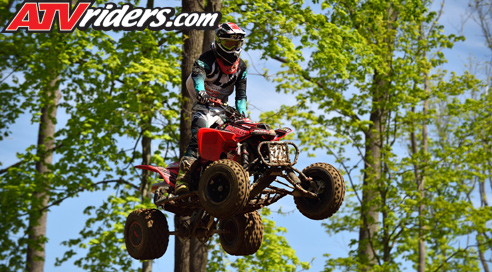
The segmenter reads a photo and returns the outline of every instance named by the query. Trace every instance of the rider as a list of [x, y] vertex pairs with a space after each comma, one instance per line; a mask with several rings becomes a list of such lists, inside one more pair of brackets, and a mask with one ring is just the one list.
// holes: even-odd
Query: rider
[[209, 106], [208, 105], [209, 98], [219, 99], [223, 102], [227, 102], [228, 98], [232, 93], [235, 86], [235, 101], [236, 109], [245, 116], [247, 103], [246, 90], [246, 84], [247, 72], [246, 65], [242, 59], [240, 59], [241, 47], [244, 41], [245, 32], [234, 23], [228, 22], [220, 25], [215, 31], [215, 40], [211, 46], [211, 50], [204, 53], [196, 60], [193, 66], [191, 74], [187, 80], [186, 85], [191, 98], [196, 102], [193, 107], [193, 116], [191, 126], [191, 138], [187, 149], [180, 161], [180, 166], [175, 188], [175, 194], [182, 194], [189, 191], [189, 183], [191, 179], [190, 172], [191, 165], [198, 157], [198, 150], [197, 133], [200, 128], [208, 127], [213, 124], [213, 119], [221, 109]]

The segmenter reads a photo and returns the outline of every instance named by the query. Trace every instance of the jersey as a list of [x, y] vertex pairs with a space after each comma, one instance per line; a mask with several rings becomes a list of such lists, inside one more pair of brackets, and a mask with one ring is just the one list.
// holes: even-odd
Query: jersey
[[246, 94], [247, 68], [243, 60], [239, 60], [238, 70], [231, 74], [225, 74], [220, 68], [213, 50], [209, 50], [201, 55], [195, 62], [192, 69], [192, 72], [186, 83], [188, 91], [193, 99], [194, 99], [199, 91], [206, 91], [208, 95], [219, 99], [224, 102], [228, 102], [228, 97], [235, 91], [236, 109], [245, 115], [246, 109], [246, 104], [247, 98]]

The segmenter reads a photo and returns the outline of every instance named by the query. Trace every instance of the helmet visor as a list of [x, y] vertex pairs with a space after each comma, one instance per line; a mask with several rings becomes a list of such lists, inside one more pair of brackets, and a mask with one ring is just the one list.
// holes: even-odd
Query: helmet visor
[[222, 38], [224, 39], [220, 39], [220, 43], [224, 49], [225, 48], [227, 50], [236, 50], [240, 49], [243, 43], [243, 41], [242, 40], [230, 39], [226, 39]]

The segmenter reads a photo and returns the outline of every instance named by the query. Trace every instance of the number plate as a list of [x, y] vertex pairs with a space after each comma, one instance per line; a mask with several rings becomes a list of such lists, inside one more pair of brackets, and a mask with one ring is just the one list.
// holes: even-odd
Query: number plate
[[270, 163], [275, 164], [279, 164], [290, 163], [290, 160], [288, 150], [288, 145], [286, 144], [279, 145], [281, 144], [277, 145], [270, 145], [269, 154], [270, 152]]
[[[262, 142], [258, 147], [259, 152], [261, 156], [262, 161], [267, 165], [272, 166], [281, 166], [292, 165], [296, 163], [299, 153], [299, 151], [296, 145], [290, 142], [284, 142], [271, 141], [267, 142]], [[289, 146], [293, 146], [296, 151], [294, 162], [291, 162], [291, 159], [289, 155]], [[266, 151], [262, 146], [266, 146], [268, 149], [268, 154], [262, 153], [261, 150]]]

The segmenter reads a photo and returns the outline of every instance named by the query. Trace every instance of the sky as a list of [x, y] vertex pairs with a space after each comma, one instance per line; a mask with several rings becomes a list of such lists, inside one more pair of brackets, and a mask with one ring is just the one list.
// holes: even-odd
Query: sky
[[[279, 215], [274, 213], [268, 218], [274, 220], [277, 226], [285, 227], [288, 231], [284, 235], [292, 248], [296, 250], [297, 255], [301, 261], [311, 262], [311, 271], [322, 271], [326, 260], [323, 254], [327, 253], [333, 256], [347, 256], [350, 249], [348, 245], [354, 234], [341, 234], [331, 237], [327, 235], [324, 228], [321, 224], [327, 221], [315, 221], [304, 217], [296, 209], [292, 197], [288, 196], [270, 207], [272, 211], [282, 209], [288, 215]], [[49, 240], [46, 246], [46, 260], [45, 271], [83, 271], [73, 267], [69, 261], [59, 268], [54, 266], [55, 258], [60, 257], [68, 249], [60, 245], [62, 241], [77, 237], [85, 222], [85, 216], [81, 213], [89, 203], [95, 206], [102, 203], [111, 192], [105, 192], [83, 193], [77, 198], [65, 200], [62, 205], [51, 208], [48, 217], [47, 235]], [[451, 50], [445, 51], [448, 62], [446, 69], [461, 74], [466, 70], [470, 57], [490, 60], [490, 54], [484, 45], [478, 25], [472, 20], [468, 18], [462, 33], [467, 37], [466, 41], [458, 44]], [[250, 104], [251, 120], [258, 120], [261, 112], [276, 109], [282, 104], [295, 104], [295, 98], [289, 95], [276, 93], [274, 85], [260, 76], [254, 75], [255, 71], [251, 69], [248, 78], [248, 100]], [[1, 169], [16, 162], [15, 154], [36, 142], [36, 126], [31, 125], [28, 117], [24, 116], [12, 126], [13, 134], [5, 140], [0, 142], [0, 155]], [[461, 29], [461, 23], [467, 18], [464, 14], [468, 0], [447, 0], [440, 23], [444, 25], [446, 33], [459, 33]], [[174, 237], [171, 236], [168, 250], [164, 256], [154, 262], [154, 271], [173, 271], [174, 263]], [[325, 162], [334, 164], [334, 158], [321, 154], [314, 158], [301, 155], [299, 161], [295, 168], [302, 169], [315, 162]], [[276, 64], [264, 61], [258, 61], [258, 54], [254, 52], [243, 52], [242, 57], [259, 69], [263, 67], [274, 69]], [[172, 224], [172, 214], [168, 213], [168, 221]]]

